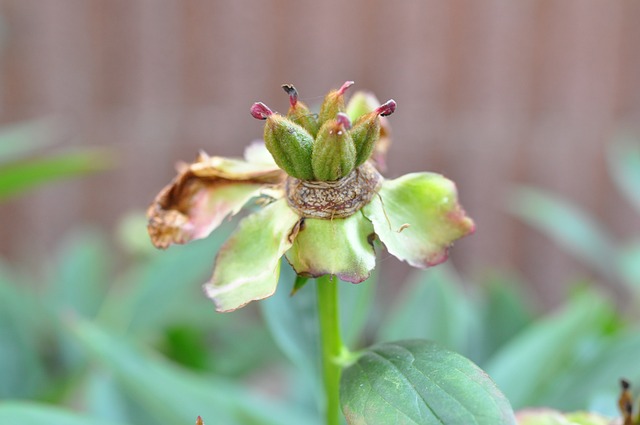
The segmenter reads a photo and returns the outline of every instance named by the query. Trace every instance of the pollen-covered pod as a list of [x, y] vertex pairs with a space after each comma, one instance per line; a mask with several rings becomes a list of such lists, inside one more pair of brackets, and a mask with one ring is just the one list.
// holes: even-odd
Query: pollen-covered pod
[[289, 175], [304, 180], [313, 180], [314, 176], [311, 164], [311, 157], [314, 143], [313, 138], [306, 129], [286, 118], [272, 111], [267, 106], [259, 102], [253, 105], [251, 109], [251, 113], [254, 118], [267, 120], [264, 131], [264, 140], [267, 148], [273, 157], [277, 165]]
[[352, 138], [356, 149], [356, 158], [355, 167], [359, 166], [365, 162], [371, 155], [380, 136], [381, 123], [379, 118], [390, 115], [396, 110], [396, 101], [390, 100], [377, 108], [373, 111], [363, 115], [355, 122], [350, 132]]
[[313, 114], [305, 104], [298, 99], [298, 93], [295, 87], [290, 84], [285, 84], [281, 86], [289, 96], [290, 106], [287, 116], [290, 120], [307, 130], [313, 138], [315, 138], [319, 129], [319, 125], [315, 114]]
[[313, 170], [316, 180], [323, 181], [335, 181], [347, 175], [355, 168], [356, 150], [351, 136], [348, 131], [351, 126], [350, 121], [347, 115], [339, 112], [336, 118], [325, 123], [320, 129], [313, 148], [312, 163]]

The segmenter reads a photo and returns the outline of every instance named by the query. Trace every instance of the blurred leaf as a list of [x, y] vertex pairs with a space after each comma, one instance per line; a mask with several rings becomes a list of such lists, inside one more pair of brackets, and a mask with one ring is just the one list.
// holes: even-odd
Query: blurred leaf
[[614, 143], [609, 151], [609, 169], [614, 181], [617, 185], [619, 189], [635, 207], [639, 215], [640, 213], [640, 139], [626, 136]]
[[294, 425], [315, 423], [309, 417], [291, 408], [285, 408], [273, 402], [269, 403], [245, 391], [233, 384], [213, 377], [204, 378], [191, 373], [167, 362], [156, 356], [133, 347], [122, 337], [109, 334], [88, 322], [81, 322], [72, 323], [72, 330], [91, 355], [108, 369], [133, 399], [156, 417], [157, 423], [171, 425], [181, 423], [191, 423], [196, 415], [214, 419], [219, 423], [231, 424], [278, 425], [289, 424]]
[[50, 285], [45, 296], [48, 302], [54, 304], [59, 311], [65, 313], [71, 312], [86, 318], [91, 318], [95, 316], [104, 298], [111, 280], [110, 274], [112, 254], [104, 236], [94, 229], [77, 229], [75, 233], [66, 238], [59, 249], [57, 267]]
[[513, 214], [554, 240], [558, 244], [586, 263], [595, 267], [605, 276], [611, 276], [616, 256], [616, 247], [614, 242], [594, 219], [574, 205], [562, 199], [540, 190], [526, 187], [518, 187], [512, 194], [509, 204], [509, 208]]
[[203, 317], [214, 317], [214, 304], [207, 300], [202, 291], [202, 285], [210, 276], [217, 251], [229, 233], [230, 227], [224, 226], [216, 230], [210, 237], [184, 246], [177, 246], [165, 251], [159, 251], [137, 264], [120, 279], [118, 288], [130, 291], [125, 298], [118, 290], [110, 293], [103, 313], [107, 320], [131, 331], [143, 334], [177, 322], [184, 323], [188, 321], [201, 322]]
[[81, 388], [78, 396], [84, 403], [88, 411], [92, 416], [100, 419], [125, 422], [141, 423], [127, 420], [129, 416], [127, 409], [126, 402], [117, 383], [111, 374], [97, 368], [92, 370], [88, 374], [85, 386]]
[[617, 268], [620, 272], [624, 280], [632, 287], [639, 289], [640, 287], [640, 241], [636, 241], [622, 248], [618, 260], [618, 266]]
[[377, 341], [383, 341], [418, 338], [431, 340], [437, 342], [446, 348], [466, 354], [470, 345], [470, 336], [473, 326], [475, 312], [474, 308], [461, 290], [461, 284], [452, 269], [445, 265], [418, 272], [391, 308], [386, 320], [382, 323], [377, 336]]
[[9, 161], [15, 160], [33, 153], [40, 148], [50, 144], [54, 141], [57, 128], [54, 121], [50, 119], [42, 119], [38, 120], [33, 120], [7, 125], [0, 127], [0, 164]]
[[401, 424], [421, 425], [464, 424], [488, 425], [515, 424], [514, 414], [507, 400], [487, 375], [469, 360], [458, 354], [444, 349], [429, 341], [410, 340], [377, 345], [365, 350], [356, 362], [344, 371], [341, 382], [341, 404], [348, 423], [376, 425]]
[[358, 284], [354, 284], [347, 282], [339, 281], [339, 293], [340, 315], [342, 337], [345, 343], [349, 347], [354, 347], [362, 339], [362, 335], [373, 306], [375, 300], [377, 281], [377, 274], [374, 272], [367, 280]]
[[112, 161], [109, 155], [103, 150], [81, 150], [77, 150], [63, 154], [14, 162], [0, 167], [0, 201], [16, 196], [30, 189], [52, 181], [84, 175], [104, 170], [110, 167]]
[[40, 358], [41, 330], [41, 325], [45, 320], [40, 306], [33, 295], [28, 293], [24, 286], [23, 282], [17, 282], [0, 266], [0, 399], [23, 397], [34, 397], [42, 395], [46, 388], [47, 379], [43, 359]]
[[530, 299], [521, 292], [521, 286], [514, 278], [492, 277], [483, 288], [482, 299], [478, 321], [480, 332], [478, 353], [472, 358], [482, 363], [521, 330], [533, 321], [534, 317], [530, 307]]
[[0, 423], [4, 424], [27, 425], [125, 425], [121, 422], [104, 421], [92, 417], [79, 414], [64, 410], [59, 408], [31, 402], [0, 401]]
[[315, 280], [290, 297], [290, 291], [296, 275], [287, 263], [281, 265], [281, 273], [277, 291], [274, 295], [264, 300], [260, 301], [259, 305], [272, 336], [280, 349], [307, 379], [313, 389], [319, 389], [320, 342], [317, 315], [315, 288]]
[[509, 399], [515, 408], [540, 405], [550, 401], [548, 395], [563, 376], [572, 373], [583, 364], [593, 359], [604, 334], [613, 321], [613, 313], [607, 301], [597, 295], [588, 293], [572, 300], [561, 312], [531, 325], [500, 349], [487, 363], [485, 369]]
[[640, 366], [639, 362], [640, 344], [640, 331], [625, 332], [606, 339], [598, 345], [596, 354], [589, 361], [578, 364], [572, 371], [556, 380], [547, 398], [554, 402], [554, 407], [564, 410], [572, 410], [588, 408], [603, 414], [614, 416], [617, 414], [617, 401], [619, 394], [619, 378], [623, 377], [634, 383], [640, 383]]

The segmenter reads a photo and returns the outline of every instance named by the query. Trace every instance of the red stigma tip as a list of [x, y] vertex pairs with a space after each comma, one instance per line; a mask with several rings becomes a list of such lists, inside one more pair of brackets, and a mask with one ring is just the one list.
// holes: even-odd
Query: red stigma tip
[[281, 86], [284, 90], [289, 96], [290, 105], [294, 108], [297, 103], [298, 99], [298, 93], [295, 87], [291, 84], [285, 84]]
[[382, 116], [387, 116], [392, 114], [396, 111], [397, 103], [393, 100], [391, 99], [386, 102], [378, 107], [376, 110], [377, 113]]
[[348, 131], [351, 127], [351, 122], [347, 114], [341, 112], [336, 115], [336, 119], [339, 125], [343, 126]]
[[354, 81], [346, 81], [340, 88], [338, 91], [338, 94], [342, 95], [343, 94], [347, 91], [346, 90], [354, 84]]
[[251, 106], [250, 111], [251, 115], [255, 118], [261, 120], [266, 120], [269, 116], [273, 114], [273, 111], [262, 102], [256, 102]]

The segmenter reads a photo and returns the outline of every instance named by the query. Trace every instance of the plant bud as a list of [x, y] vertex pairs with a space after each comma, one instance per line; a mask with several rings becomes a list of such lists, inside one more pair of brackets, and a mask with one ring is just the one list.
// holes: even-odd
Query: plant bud
[[374, 94], [370, 92], [361, 91], [357, 91], [350, 98], [345, 111], [351, 120], [354, 123], [362, 116], [375, 110], [380, 104], [380, 102]]
[[335, 118], [337, 114], [345, 111], [344, 92], [355, 82], [351, 81], [347, 81], [337, 90], [333, 90], [326, 95], [321, 106], [318, 118], [318, 123], [321, 127], [326, 122]]
[[351, 126], [350, 120], [346, 114], [342, 113], [338, 113], [335, 119], [327, 121], [319, 130], [313, 147], [312, 164], [313, 170], [316, 180], [325, 181], [335, 181], [349, 174], [355, 167], [356, 150], [351, 136], [348, 131]]
[[355, 168], [366, 162], [374, 150], [375, 145], [380, 136], [380, 116], [386, 116], [392, 114], [396, 108], [396, 102], [391, 99], [374, 110], [361, 116], [355, 123], [350, 133], [353, 140], [356, 152]]
[[294, 86], [290, 84], [285, 84], [281, 86], [289, 96], [290, 106], [287, 116], [290, 120], [306, 129], [314, 138], [316, 137], [319, 127], [315, 114], [312, 113], [306, 105], [298, 100], [298, 93]]
[[277, 165], [289, 175], [302, 180], [313, 180], [314, 176], [311, 164], [311, 158], [313, 147], [313, 137], [301, 126], [278, 114], [274, 113], [265, 105], [261, 103], [255, 103], [251, 108], [251, 113], [254, 118], [267, 120], [264, 131], [264, 140], [267, 148], [273, 157]]

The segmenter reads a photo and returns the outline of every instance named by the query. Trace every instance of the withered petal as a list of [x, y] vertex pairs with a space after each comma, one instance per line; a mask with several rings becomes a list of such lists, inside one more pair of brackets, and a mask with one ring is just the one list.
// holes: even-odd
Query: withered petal
[[149, 233], [153, 244], [159, 248], [166, 248], [172, 244], [183, 244], [193, 240], [206, 237], [229, 215], [234, 215], [252, 198], [262, 194], [263, 189], [268, 189], [270, 197], [279, 192], [272, 190], [284, 181], [285, 173], [272, 164], [261, 164], [251, 163], [236, 159], [209, 156], [201, 152], [196, 161], [189, 165], [180, 165], [177, 177], [159, 193], [147, 211]]

